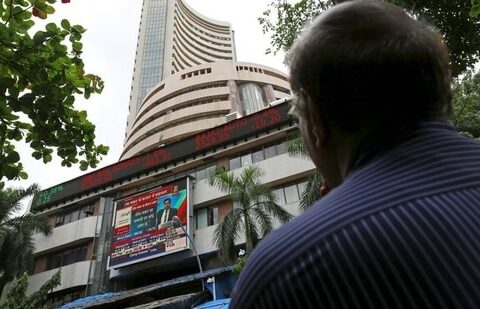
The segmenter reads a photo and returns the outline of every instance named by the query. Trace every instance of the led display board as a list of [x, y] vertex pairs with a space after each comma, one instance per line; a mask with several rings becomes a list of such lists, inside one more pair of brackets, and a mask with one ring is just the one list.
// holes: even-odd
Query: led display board
[[110, 185], [114, 183], [157, 168], [193, 155], [201, 153], [255, 134], [262, 131], [275, 128], [289, 122], [288, 110], [290, 106], [288, 101], [216, 127], [199, 133], [195, 135], [157, 149], [119, 162], [42, 191], [35, 195], [30, 208], [33, 212], [85, 193]]
[[111, 248], [109, 256], [108, 269], [117, 268], [191, 248], [186, 233], [190, 233], [189, 222], [191, 209], [190, 194], [190, 178], [185, 179], [122, 199], [115, 202]]

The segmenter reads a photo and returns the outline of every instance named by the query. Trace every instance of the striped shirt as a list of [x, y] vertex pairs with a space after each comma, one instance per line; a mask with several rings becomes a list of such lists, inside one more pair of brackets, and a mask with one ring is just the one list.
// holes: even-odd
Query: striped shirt
[[453, 127], [443, 122], [425, 122], [412, 138], [360, 168], [350, 173], [344, 183], [290, 223], [286, 224], [265, 238], [252, 253], [232, 293], [231, 308], [480, 308], [480, 144], [459, 135]]

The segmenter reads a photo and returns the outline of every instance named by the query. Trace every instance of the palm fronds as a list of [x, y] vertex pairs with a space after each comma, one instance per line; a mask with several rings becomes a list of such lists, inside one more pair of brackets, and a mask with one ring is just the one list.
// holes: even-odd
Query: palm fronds
[[219, 250], [219, 256], [225, 262], [232, 260], [235, 256], [235, 241], [240, 238], [240, 233], [244, 233], [246, 241], [246, 248], [247, 254], [255, 247], [260, 238], [268, 234], [273, 228], [273, 223], [272, 216], [277, 218], [282, 222], [286, 222], [293, 216], [276, 203], [276, 196], [272, 193], [271, 189], [261, 183], [261, 179], [265, 173], [261, 169], [255, 166], [249, 166], [242, 171], [239, 175], [219, 169], [217, 173], [209, 178], [209, 183], [224, 192], [228, 193], [232, 201], [236, 207], [226, 214], [223, 220], [216, 228], [214, 234], [213, 241]]

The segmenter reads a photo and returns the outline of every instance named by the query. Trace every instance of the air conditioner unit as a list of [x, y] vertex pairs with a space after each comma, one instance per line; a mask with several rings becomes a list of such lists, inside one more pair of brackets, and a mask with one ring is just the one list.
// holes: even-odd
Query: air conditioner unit
[[226, 122], [230, 122], [239, 118], [240, 118], [240, 114], [237, 112], [232, 112], [234, 113], [227, 114], [226, 117]]

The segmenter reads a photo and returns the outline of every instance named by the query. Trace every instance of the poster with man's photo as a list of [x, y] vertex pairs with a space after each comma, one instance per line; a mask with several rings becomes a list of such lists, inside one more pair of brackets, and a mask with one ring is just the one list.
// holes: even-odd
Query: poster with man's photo
[[163, 186], [159, 187], [116, 201], [115, 205], [111, 248], [108, 269], [116, 268], [147, 260], [189, 248], [189, 243], [185, 231], [189, 232], [189, 216], [190, 212], [189, 191], [189, 179], [188, 178]]

